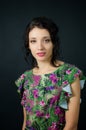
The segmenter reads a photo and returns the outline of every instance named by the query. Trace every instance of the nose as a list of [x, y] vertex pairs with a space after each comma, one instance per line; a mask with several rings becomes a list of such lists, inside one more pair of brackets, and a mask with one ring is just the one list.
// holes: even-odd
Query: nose
[[39, 51], [40, 50], [43, 50], [44, 48], [43, 43], [41, 42], [39, 42], [37, 46], [39, 47], [37, 47]]

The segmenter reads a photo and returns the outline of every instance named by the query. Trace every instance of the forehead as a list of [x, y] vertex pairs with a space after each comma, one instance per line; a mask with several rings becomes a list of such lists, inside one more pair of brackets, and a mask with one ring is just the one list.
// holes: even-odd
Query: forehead
[[36, 37], [46, 37], [44, 36], [49, 37], [50, 37], [50, 35], [47, 29], [41, 29], [37, 27], [33, 28], [29, 33], [29, 38]]

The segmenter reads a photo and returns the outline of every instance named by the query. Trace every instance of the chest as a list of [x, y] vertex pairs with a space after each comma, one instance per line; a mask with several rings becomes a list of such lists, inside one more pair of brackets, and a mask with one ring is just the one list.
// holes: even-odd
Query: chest
[[28, 101], [29, 103], [29, 100], [34, 102], [36, 104], [41, 101], [43, 101], [42, 104], [45, 103], [47, 104], [52, 99], [56, 100], [59, 99], [60, 94], [62, 90], [62, 86], [63, 82], [61, 77], [59, 76], [57, 76], [54, 74], [47, 76], [44, 75], [40, 77], [38, 76], [34, 76], [30, 79], [29, 80], [27, 86], [27, 87], [24, 92], [24, 95], [25, 97]]

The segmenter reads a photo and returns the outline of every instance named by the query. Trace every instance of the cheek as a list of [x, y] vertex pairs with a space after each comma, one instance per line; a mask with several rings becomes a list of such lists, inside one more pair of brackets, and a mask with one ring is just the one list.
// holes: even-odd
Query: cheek
[[36, 50], [35, 49], [35, 47], [30, 45], [29, 44], [29, 49], [32, 51]]
[[34, 47], [31, 47], [30, 50], [33, 56], [34, 54], [35, 56], [35, 52], [36, 52]]
[[50, 50], [50, 53], [52, 56], [53, 52], [53, 45]]
[[52, 46], [48, 49], [51, 53], [53, 50], [53, 46]]

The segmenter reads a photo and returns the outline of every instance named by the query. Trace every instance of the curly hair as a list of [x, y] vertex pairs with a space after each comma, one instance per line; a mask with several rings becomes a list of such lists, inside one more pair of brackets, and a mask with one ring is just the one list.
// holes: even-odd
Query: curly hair
[[60, 55], [59, 51], [60, 53], [60, 44], [58, 35], [58, 31], [59, 31], [57, 26], [51, 19], [44, 17], [37, 17], [35, 18], [34, 18], [30, 21], [26, 27], [25, 32], [25, 36], [24, 34], [25, 40], [24, 44], [25, 50], [25, 60], [29, 63], [28, 57], [31, 56], [32, 61], [31, 65], [33, 69], [33, 67], [38, 67], [36, 59], [33, 57], [29, 48], [29, 33], [33, 28], [37, 27], [41, 29], [45, 29], [49, 32], [51, 39], [52, 42], [54, 46], [53, 49], [52, 54], [51, 63], [55, 68], [56, 66], [56, 64], [55, 64]]

